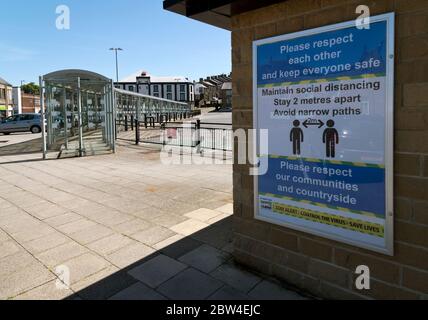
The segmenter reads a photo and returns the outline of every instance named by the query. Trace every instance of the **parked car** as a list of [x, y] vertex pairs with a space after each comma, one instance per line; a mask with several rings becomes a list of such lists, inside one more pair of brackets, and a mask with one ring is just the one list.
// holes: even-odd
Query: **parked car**
[[20, 114], [9, 117], [5, 119], [0, 122], [0, 133], [7, 135], [18, 132], [30, 132], [36, 134], [42, 132], [42, 118], [40, 114]]

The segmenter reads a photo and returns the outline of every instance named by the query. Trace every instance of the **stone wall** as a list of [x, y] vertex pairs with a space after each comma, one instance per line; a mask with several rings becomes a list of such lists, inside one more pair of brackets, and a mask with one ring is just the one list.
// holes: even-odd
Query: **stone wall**
[[[253, 178], [249, 176], [249, 166], [236, 164], [234, 168], [235, 226], [235, 257], [237, 261], [274, 276], [319, 296], [337, 299], [357, 298], [394, 299], [428, 299], [428, 0], [374, 0], [370, 1], [340, 0], [289, 0], [282, 3], [239, 15], [233, 17], [232, 43], [233, 67], [233, 119], [235, 128], [252, 128], [253, 119], [252, 70], [252, 41], [268, 37], [356, 19], [355, 8], [361, 4], [369, 5], [372, 15], [390, 12], [396, 12], [396, 65], [395, 100], [395, 256], [391, 257], [255, 220], [253, 198]], [[354, 288], [355, 267], [362, 264], [369, 265], [372, 277], [371, 291], [359, 291]]]

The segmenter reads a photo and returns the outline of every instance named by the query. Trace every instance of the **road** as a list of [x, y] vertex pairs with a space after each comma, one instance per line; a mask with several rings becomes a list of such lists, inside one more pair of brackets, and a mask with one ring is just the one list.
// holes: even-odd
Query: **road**
[[13, 133], [15, 134], [6, 135], [0, 134], [0, 148], [3, 147], [11, 145], [25, 142], [40, 138], [41, 138], [41, 134], [21, 133]]
[[6, 135], [0, 134], [0, 156], [5, 156], [21, 154], [30, 153], [36, 153], [41, 152], [42, 148], [41, 134], [21, 133], [15, 133], [17, 134]]
[[197, 118], [201, 119], [201, 122], [216, 123], [228, 124], [232, 124], [232, 113], [230, 112], [226, 112], [220, 113], [222, 112], [219, 112], [215, 113], [207, 113]]

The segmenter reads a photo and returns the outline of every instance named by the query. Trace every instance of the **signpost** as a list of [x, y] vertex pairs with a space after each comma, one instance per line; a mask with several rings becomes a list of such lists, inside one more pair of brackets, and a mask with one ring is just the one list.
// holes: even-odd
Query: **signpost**
[[268, 154], [260, 154], [260, 144], [256, 147], [257, 156], [267, 158], [268, 170], [266, 174], [255, 177], [255, 214], [257, 219], [390, 255], [393, 255], [393, 118], [394, 42], [394, 14], [371, 17], [370, 29], [357, 29], [355, 20], [348, 22], [262, 40], [254, 42], [254, 125], [256, 129], [269, 129]]

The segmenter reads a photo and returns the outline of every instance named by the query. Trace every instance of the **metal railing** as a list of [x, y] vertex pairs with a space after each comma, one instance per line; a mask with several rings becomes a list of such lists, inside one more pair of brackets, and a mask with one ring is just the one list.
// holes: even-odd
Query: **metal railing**
[[199, 121], [187, 121], [195, 115], [188, 104], [184, 103], [150, 96], [127, 91], [119, 89], [115, 89], [115, 99], [116, 111], [115, 132], [117, 138], [119, 132], [135, 131], [135, 136], [130, 138], [137, 144], [143, 143], [184, 147], [198, 148], [198, 151], [210, 150], [233, 151], [233, 133], [231, 124], [219, 123], [207, 123]]
[[[125, 125], [126, 131], [135, 129], [135, 144], [143, 143], [183, 147], [198, 148], [199, 151], [210, 150], [233, 151], [233, 145], [234, 137], [232, 128], [230, 124], [218, 123], [206, 123], [199, 120], [195, 122], [180, 123], [176, 122], [164, 122], [159, 126], [148, 126], [146, 122], [134, 120], [133, 125], [129, 124]], [[123, 123], [117, 122], [117, 125], [124, 125]]]
[[[144, 121], [149, 120], [159, 124], [165, 121], [175, 121], [190, 118], [192, 115], [191, 107], [187, 103], [179, 102], [141, 94], [115, 88], [116, 120], [125, 122], [130, 120], [131, 117]], [[125, 118], [129, 118], [126, 121]]]

